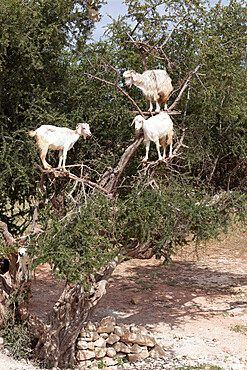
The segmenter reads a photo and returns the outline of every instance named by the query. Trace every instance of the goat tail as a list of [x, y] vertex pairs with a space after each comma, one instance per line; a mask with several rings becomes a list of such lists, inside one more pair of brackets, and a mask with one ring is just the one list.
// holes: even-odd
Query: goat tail
[[36, 134], [36, 132], [32, 130], [29, 130], [29, 136], [34, 137]]

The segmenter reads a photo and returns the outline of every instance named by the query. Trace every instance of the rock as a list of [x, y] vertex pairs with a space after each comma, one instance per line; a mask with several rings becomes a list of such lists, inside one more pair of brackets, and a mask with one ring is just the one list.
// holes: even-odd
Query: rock
[[85, 330], [89, 332], [95, 332], [96, 330], [96, 326], [90, 321], [88, 321], [85, 327]]
[[138, 305], [141, 301], [141, 297], [139, 296], [135, 296], [131, 298], [130, 301], [131, 304]]
[[106, 355], [111, 358], [115, 357], [116, 355], [116, 350], [114, 348], [110, 347], [108, 348], [106, 348]]
[[78, 340], [77, 344], [77, 348], [80, 350], [83, 350], [88, 349], [93, 350], [94, 348], [94, 344], [91, 342], [83, 340], [79, 339], [81, 340]]
[[154, 347], [156, 343], [154, 338], [152, 336], [148, 335], [144, 335], [137, 333], [126, 333], [120, 337], [121, 341], [124, 342], [137, 344], [146, 346], [150, 347]]
[[129, 328], [123, 324], [121, 323], [117, 325], [116, 325], [114, 329], [114, 334], [116, 334], [121, 337], [123, 334], [129, 332]]
[[112, 345], [120, 340], [120, 336], [116, 335], [118, 334], [111, 333], [107, 339], [106, 338], [106, 343], [110, 345]]
[[100, 336], [101, 337], [106, 340], [107, 338], [108, 340], [108, 335], [109, 337], [108, 333], [101, 333]]
[[128, 360], [132, 362], [137, 361], [141, 361], [147, 358], [148, 356], [149, 358], [149, 353], [146, 347], [145, 349], [144, 349], [139, 353], [130, 353], [126, 356], [128, 356]]
[[0, 337], [0, 345], [3, 345], [4, 341], [3, 337]]
[[86, 361], [82, 361], [79, 363], [78, 370], [84, 370], [88, 368], [92, 369], [91, 368], [91, 364], [92, 364], [90, 360], [84, 360]]
[[97, 330], [98, 333], [109, 333], [113, 332], [116, 324], [116, 320], [115, 317], [109, 316], [102, 319]]
[[128, 353], [132, 352], [130, 350], [130, 347], [126, 345], [127, 344], [120, 342], [118, 342], [114, 344], [113, 347], [116, 351], [117, 352], [121, 352]]
[[165, 357], [166, 356], [166, 352], [165, 351], [160, 345], [156, 344], [155, 347], [150, 350], [149, 355], [152, 358], [156, 359], [161, 357]]
[[134, 354], [140, 353], [143, 349], [144, 348], [138, 345], [139, 344], [134, 344], [131, 348], [131, 353], [136, 353]]
[[95, 352], [92, 350], [80, 350], [77, 352], [77, 356], [76, 356], [78, 361], [82, 361], [91, 359], [95, 357]]
[[83, 328], [80, 334], [80, 337], [84, 339], [83, 340], [87, 341], [91, 341], [93, 336], [93, 332], [89, 332], [84, 329]]
[[98, 347], [96, 347], [94, 351], [95, 352], [95, 356], [97, 359], [102, 358], [106, 355], [106, 348]]
[[91, 335], [92, 340], [95, 341], [99, 339], [100, 337], [100, 335], [96, 332], [92, 332]]
[[133, 325], [131, 325], [130, 328], [130, 332], [133, 333], [137, 333], [143, 335], [148, 335], [148, 332], [146, 328], [142, 327], [137, 327]]
[[[121, 323], [117, 325], [114, 317], [108, 316], [101, 320], [100, 324], [88, 322], [81, 332], [77, 344], [77, 354], [76, 356], [79, 363], [79, 369], [83, 369], [98, 367], [100, 360], [104, 366], [115, 368], [119, 362], [117, 359], [128, 356], [129, 361], [142, 361], [149, 357], [155, 359], [157, 359], [166, 355], [162, 347], [158, 345], [152, 335], [143, 327], [137, 327], [133, 324], [129, 326]], [[152, 348], [149, 352], [147, 347]]]
[[106, 340], [104, 338], [100, 337], [99, 339], [94, 342], [94, 346], [97, 347], [103, 347], [101, 348], [106, 347]]
[[80, 337], [83, 338], [85, 338], [87, 335], [87, 333], [85, 329], [83, 328], [80, 333]]
[[102, 360], [105, 366], [113, 366], [117, 364], [118, 364], [118, 360], [116, 359], [111, 358], [106, 356], [107, 357], [102, 358]]

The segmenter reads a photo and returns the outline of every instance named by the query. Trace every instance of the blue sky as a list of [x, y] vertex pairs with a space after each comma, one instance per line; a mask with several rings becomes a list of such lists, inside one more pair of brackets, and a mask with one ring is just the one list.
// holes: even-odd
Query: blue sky
[[101, 9], [100, 10], [100, 14], [102, 14], [102, 18], [101, 21], [96, 23], [95, 25], [96, 27], [93, 34], [93, 39], [98, 40], [103, 35], [104, 29], [105, 28], [103, 28], [106, 24], [111, 23], [111, 18], [110, 20], [109, 15], [116, 19], [117, 19], [119, 15], [121, 15], [125, 14], [127, 8], [126, 7], [121, 0], [107, 0], [107, 4], [103, 5]]
[[[101, 21], [96, 23], [95, 25], [96, 27], [94, 31], [92, 36], [94, 40], [98, 41], [99, 39], [103, 34], [104, 30], [104, 26], [110, 23], [111, 23], [111, 18], [110, 20], [109, 15], [116, 19], [117, 19], [119, 15], [122, 15], [126, 13], [126, 9], [127, 9], [124, 3], [120, 0], [107, 0], [107, 4], [103, 5], [100, 11], [102, 15], [102, 17]], [[212, 5], [219, 1], [217, 0], [209, 0]], [[221, 0], [222, 4], [227, 4], [229, 0]]]

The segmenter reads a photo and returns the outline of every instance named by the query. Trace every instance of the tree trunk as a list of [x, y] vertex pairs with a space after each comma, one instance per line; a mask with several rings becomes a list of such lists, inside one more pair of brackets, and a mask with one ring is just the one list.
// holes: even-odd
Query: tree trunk
[[113, 194], [116, 192], [119, 180], [123, 172], [129, 163], [132, 157], [142, 142], [143, 140], [143, 132], [140, 132], [136, 137], [134, 142], [126, 149], [119, 162], [117, 166], [113, 169], [111, 169], [104, 173], [98, 183], [99, 185], [107, 190], [108, 193]]
[[20, 297], [24, 297], [30, 288], [30, 282], [26, 282], [22, 281], [20, 272], [18, 272], [18, 266], [17, 261], [18, 257], [17, 252], [17, 243], [15, 239], [8, 230], [7, 226], [4, 222], [0, 221], [0, 228], [2, 231], [3, 236], [6, 242], [7, 250], [13, 250], [16, 245], [16, 252], [10, 252], [6, 255], [9, 262], [9, 271], [3, 274], [0, 274], [0, 326], [3, 322], [4, 318], [8, 315], [9, 311], [8, 304], [9, 306], [9, 299], [14, 292]]
[[82, 284], [77, 284], [71, 285], [67, 284], [61, 296], [54, 306], [48, 317], [48, 321], [44, 323], [36, 317], [28, 312], [26, 307], [22, 306], [19, 311], [21, 315], [22, 319], [28, 319], [34, 334], [38, 340], [34, 350], [34, 357], [44, 362], [47, 367], [58, 367], [63, 369], [74, 364], [75, 344], [81, 330], [85, 322], [99, 301], [104, 295], [106, 291], [106, 286], [107, 280], [114, 270], [117, 265], [117, 260], [109, 264], [103, 275], [99, 275], [91, 278], [91, 286], [89, 291], [85, 290]]

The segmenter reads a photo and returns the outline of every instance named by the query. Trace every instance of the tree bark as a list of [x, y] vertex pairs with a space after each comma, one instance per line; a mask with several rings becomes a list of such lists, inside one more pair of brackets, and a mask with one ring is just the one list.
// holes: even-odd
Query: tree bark
[[[8, 306], [10, 296], [16, 291], [20, 297], [24, 295], [26, 290], [30, 287], [30, 283], [23, 282], [21, 279], [21, 273], [18, 272], [18, 266], [17, 261], [18, 257], [17, 252], [17, 244], [18, 244], [16, 240], [8, 230], [7, 226], [4, 222], [0, 221], [0, 229], [5, 240], [6, 244], [7, 250], [12, 251], [7, 254], [7, 258], [9, 262], [9, 271], [3, 274], [0, 274], [0, 326], [7, 315], [9, 311]], [[15, 250], [16, 245], [16, 252]]]
[[132, 157], [142, 142], [143, 140], [143, 132], [140, 132], [136, 137], [134, 142], [127, 148], [121, 158], [116, 167], [105, 172], [99, 181], [98, 184], [105, 189], [108, 193], [113, 195], [116, 192], [119, 180], [123, 172], [128, 165]]
[[22, 306], [19, 311], [22, 319], [28, 319], [34, 334], [38, 341], [34, 349], [34, 357], [44, 362], [47, 367], [57, 367], [63, 369], [73, 365], [75, 360], [75, 343], [84, 324], [101, 298], [105, 295], [107, 280], [114, 270], [117, 265], [117, 260], [110, 263], [102, 275], [92, 276], [90, 290], [86, 290], [82, 284], [67, 284], [62, 294], [49, 314], [47, 322], [43, 322], [33, 315], [28, 312], [26, 306]]

